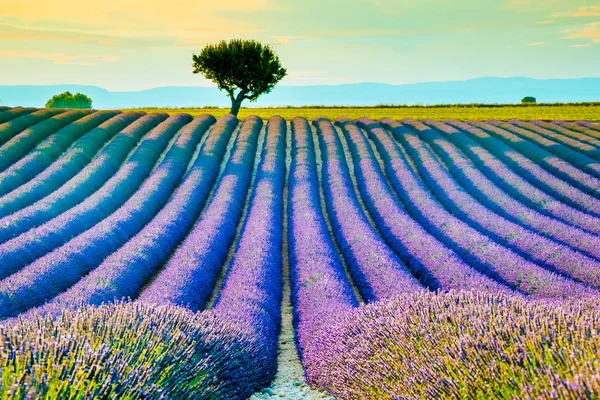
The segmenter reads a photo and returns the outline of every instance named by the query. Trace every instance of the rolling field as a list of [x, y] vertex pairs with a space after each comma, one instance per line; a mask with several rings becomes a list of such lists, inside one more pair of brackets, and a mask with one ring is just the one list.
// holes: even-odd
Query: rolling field
[[246, 116], [132, 112], [0, 108], [0, 398], [279, 398], [277, 390], [303, 392], [288, 398], [390, 399], [427, 398], [600, 398], [600, 125], [592, 117], [569, 122], [568, 114], [542, 114], [547, 107], [522, 107], [543, 115], [516, 119], [467, 110], [473, 114], [410, 114], [421, 119], [400, 118], [394, 110], [379, 109], [332, 119], [327, 109], [306, 110], [308, 117]]
[[[503, 105], [448, 105], [414, 106], [334, 107], [321, 106], [317, 107], [284, 107], [262, 108], [241, 108], [239, 117], [244, 118], [253, 114], [265, 120], [273, 116], [280, 116], [289, 121], [298, 115], [309, 120], [316, 118], [323, 117], [333, 120], [339, 117], [344, 117], [355, 119], [365, 117], [377, 120], [383, 118], [402, 119], [411, 118], [420, 120], [429, 118], [441, 120], [446, 119], [455, 119], [460, 121], [497, 119], [502, 120], [516, 119], [527, 120], [575, 120], [600, 121], [600, 103], [575, 103], [571, 104]], [[219, 118], [229, 113], [229, 108], [206, 107], [204, 108], [147, 108], [124, 110], [126, 111], [163, 112], [171, 114], [178, 113], [187, 113], [196, 116], [207, 113]]]

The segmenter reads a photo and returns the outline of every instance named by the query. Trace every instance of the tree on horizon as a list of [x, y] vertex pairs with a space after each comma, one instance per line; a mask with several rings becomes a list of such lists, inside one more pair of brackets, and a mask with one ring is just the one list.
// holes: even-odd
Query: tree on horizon
[[219, 90], [224, 90], [228, 93], [232, 104], [230, 113], [237, 116], [244, 100], [256, 101], [258, 97], [271, 91], [281, 79], [287, 75], [287, 71], [282, 66], [278, 57], [269, 46], [253, 40], [234, 39], [229, 42], [225, 41], [205, 46], [198, 55], [193, 55], [193, 74], [201, 73], [208, 79], [217, 84]]

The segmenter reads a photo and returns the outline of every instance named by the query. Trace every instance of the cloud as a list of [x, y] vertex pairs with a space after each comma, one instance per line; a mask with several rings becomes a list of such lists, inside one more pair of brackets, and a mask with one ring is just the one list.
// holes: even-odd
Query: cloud
[[0, 33], [0, 40], [31, 41], [54, 41], [68, 43], [95, 43], [100, 45], [109, 46], [114, 44], [115, 40], [111, 38], [96, 38], [84, 37], [66, 38], [55, 36], [45, 36], [30, 34], [20, 34]]
[[571, 47], [578, 48], [584, 48], [591, 47], [591, 44], [574, 44], [576, 45], [572, 45]]
[[548, 20], [544, 21], [536, 22], [536, 24], [541, 25], [547, 25], [552, 24], [556, 22], [555, 20]]
[[533, 47], [535, 47], [540, 46], [544, 44], [544, 42], [533, 42], [535, 43], [524, 44], [524, 46]]
[[600, 22], [593, 23], [589, 23], [581, 28], [575, 29], [570, 29], [563, 32], [567, 34], [561, 38], [566, 39], [589, 39], [595, 43], [600, 43]]
[[572, 12], [560, 13], [555, 13], [554, 16], [561, 17], [573, 17], [577, 18], [586, 17], [595, 17], [600, 16], [600, 6], [583, 6]]
[[73, 56], [57, 53], [48, 53], [33, 51], [12, 51], [9, 50], [5, 51], [0, 51], [0, 57], [26, 58], [33, 59], [40, 59], [52, 61], [56, 64], [67, 64], [85, 66], [92, 66], [97, 65], [98, 62], [115, 62], [119, 60], [118, 56], [81, 55]]

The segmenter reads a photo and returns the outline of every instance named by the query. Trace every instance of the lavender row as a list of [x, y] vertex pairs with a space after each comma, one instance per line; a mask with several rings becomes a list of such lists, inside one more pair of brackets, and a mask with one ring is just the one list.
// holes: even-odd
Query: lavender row
[[334, 246], [324, 218], [320, 203], [314, 144], [310, 126], [304, 118], [296, 117], [291, 122], [292, 141], [291, 156], [292, 156], [288, 183], [288, 234], [291, 298], [293, 306], [293, 320], [296, 330], [296, 342], [305, 370], [317, 360], [306, 356], [306, 352], [311, 346], [311, 342], [321, 330], [327, 329], [331, 318], [339, 317], [358, 305], [350, 285], [346, 278], [341, 259]]
[[[400, 197], [413, 197], [409, 208], [415, 215], [424, 214], [425, 224], [432, 224], [435, 216], [437, 221], [433, 228], [448, 238], [449, 245], [462, 247], [461, 255], [471, 262], [478, 262], [484, 270], [487, 264], [498, 269], [501, 277], [512, 270], [511, 279], [501, 278], [527, 293], [553, 297], [577, 296], [590, 291], [569, 280], [540, 269], [537, 264], [600, 289], [600, 262], [580, 254], [565, 246], [550, 240], [506, 219], [483, 206], [457, 183], [420, 139], [411, 130], [395, 121], [384, 119], [383, 124], [390, 129], [399, 146], [384, 133], [371, 128], [370, 134], [381, 149], [381, 153], [386, 152], [384, 159], [390, 164], [388, 174]], [[446, 210], [442, 209], [411, 171], [403, 156], [403, 151], [411, 157], [424, 183]], [[472, 240], [474, 244], [470, 249], [467, 240]], [[432, 203], [436, 204], [436, 212], [430, 211], [433, 207]], [[494, 262], [485, 261], [486, 257]], [[434, 217], [426, 218], [428, 214]]]
[[267, 386], [274, 379], [277, 368], [278, 342], [281, 320], [282, 278], [283, 195], [285, 176], [285, 165], [286, 121], [280, 117], [272, 117], [267, 123], [266, 136], [250, 202], [248, 214], [245, 220], [235, 252], [213, 310], [218, 317], [227, 320], [231, 320], [246, 330], [248, 337], [252, 339], [260, 351], [254, 361], [255, 375], [251, 381], [247, 382], [247, 397], [259, 389]]
[[54, 116], [27, 129], [21, 132], [17, 135], [13, 137], [0, 147], [0, 172], [4, 171], [20, 159], [25, 156], [41, 141], [45, 139], [59, 130], [87, 115], [90, 112], [78, 110], [70, 110], [58, 115]]
[[47, 119], [62, 113], [64, 112], [64, 110], [52, 109], [43, 109], [31, 113], [27, 113], [21, 116], [0, 124], [0, 146], [1, 146], [26, 129]]
[[595, 140], [600, 140], [600, 132], [590, 127], [573, 122], [566, 121], [560, 120], [552, 121], [552, 124], [568, 129], [569, 131], [573, 131], [577, 132], [582, 133]]
[[497, 243], [491, 238], [473, 228], [444, 209], [424, 187], [420, 181], [414, 174], [398, 146], [380, 126], [367, 119], [361, 119], [361, 125], [368, 129], [369, 135], [374, 142], [383, 158], [387, 175], [394, 190], [412, 217], [417, 221], [431, 234], [462, 257], [464, 261], [484, 274], [522, 293], [544, 297], [573, 297], [587, 291], [584, 286], [550, 272], [515, 253], [511, 250]]
[[370, 301], [389, 298], [399, 294], [422, 290], [421, 286], [410, 273], [402, 262], [372, 227], [361, 207], [353, 187], [341, 142], [332, 123], [326, 119], [318, 119], [312, 122], [317, 129], [323, 164], [322, 174], [325, 201], [335, 238], [349, 268], [353, 281], [364, 299]]
[[[142, 117], [143, 113], [126, 113], [115, 117], [107, 127], [93, 135], [86, 135], [71, 149], [36, 178], [0, 199], [0, 215], [4, 216], [0, 221], [0, 244], [46, 222], [83, 201], [101, 187], [119, 168], [131, 150], [135, 147], [142, 136], [166, 118], [167, 114], [155, 114]], [[109, 143], [102, 147], [110, 139]]]
[[31, 113], [38, 110], [34, 108], [28, 108], [16, 107], [14, 108], [6, 108], [0, 111], [0, 124], [3, 124], [7, 122], [17, 118]]
[[6, 277], [60, 246], [71, 238], [92, 227], [115, 211], [133, 195], [143, 181], [147, 178], [155, 164], [173, 137], [181, 127], [190, 121], [191, 117], [187, 115], [178, 115], [169, 118], [151, 131], [147, 137], [118, 172], [99, 190], [79, 204], [49, 221], [18, 236], [0, 245], [0, 278]]
[[58, 314], [62, 309], [75, 308], [81, 305], [97, 305], [125, 298], [133, 298], [138, 295], [142, 287], [167, 260], [187, 234], [200, 214], [218, 175], [220, 165], [226, 150], [227, 144], [238, 121], [230, 114], [219, 120], [211, 129], [197, 156], [181, 184], [176, 190], [169, 202], [144, 229], [108, 257], [96, 268], [72, 287], [43, 308], [44, 313]]
[[586, 121], [576, 120], [575, 123], [586, 128], [599, 132], [600, 132], [600, 124], [596, 123], [588, 122], [590, 121]]
[[508, 122], [513, 125], [528, 130], [556, 143], [560, 144], [597, 161], [600, 161], [600, 150], [592, 145], [577, 140], [563, 134], [557, 133], [553, 131], [532, 123], [519, 121], [520, 120], [509, 120]]
[[140, 301], [184, 306], [194, 311], [203, 309], [210, 298], [220, 270], [227, 256], [228, 251], [235, 237], [237, 226], [242, 214], [251, 180], [259, 132], [262, 126], [262, 120], [257, 117], [247, 117], [242, 124], [230, 157], [207, 207], [202, 213], [197, 224], [169, 260], [164, 268], [139, 297]]
[[[581, 142], [587, 145], [593, 146], [597, 148], [600, 147], [600, 140], [592, 136], [588, 135], [582, 133], [577, 130], [572, 130], [559, 124], [551, 123], [539, 120], [534, 120], [529, 122], [532, 124], [540, 127], [545, 130], [554, 132], [558, 135], [562, 135], [578, 142]], [[586, 130], [588, 132], [592, 130]]]
[[564, 223], [558, 220], [551, 218], [525, 206], [497, 187], [478, 170], [472, 164], [454, 145], [443, 138], [439, 133], [419, 122], [410, 120], [405, 120], [404, 124], [412, 128], [422, 140], [428, 143], [447, 166], [454, 177], [462, 186], [483, 204], [508, 219], [549, 238], [564, 244], [595, 258], [600, 260], [600, 237]]
[[463, 152], [483, 174], [488, 179], [508, 194], [528, 207], [550, 217], [560, 220], [566, 223], [595, 234], [600, 233], [600, 219], [573, 208], [557, 200], [531, 184], [513, 171], [464, 133], [449, 125], [432, 120], [426, 120], [425, 124], [433, 128]]
[[459, 129], [465, 134], [500, 160], [521, 176], [533, 184], [565, 203], [577, 208], [581, 211], [600, 216], [600, 202], [592, 196], [582, 191], [550, 173], [540, 166], [503, 142], [480, 129], [471, 125], [461, 122], [453, 120], [449, 120], [444, 123]]
[[87, 133], [91, 135], [96, 134], [96, 128], [100, 125], [98, 129], [102, 129], [111, 122], [105, 122], [120, 113], [113, 111], [98, 111], [82, 118], [66, 126], [39, 144], [35, 149], [20, 160], [12, 165], [0, 174], [0, 196], [2, 196], [33, 178], [45, 169], [73, 144], [77, 140]]
[[[551, 153], [561, 158], [586, 173], [591, 175], [595, 178], [600, 179], [600, 163], [585, 154], [574, 150], [560, 143], [548, 139], [532, 131], [524, 129], [515, 125], [495, 120], [491, 120], [487, 122], [494, 126], [501, 128], [532, 142]], [[598, 186], [592, 186], [596, 192], [599, 188]]]
[[367, 139], [353, 121], [340, 117], [336, 122], [342, 129], [347, 141], [354, 164], [354, 170], [359, 191], [366, 207], [382, 235], [413, 273], [424, 285], [434, 290], [470, 289], [495, 291], [510, 291], [508, 288], [475, 270], [462, 260], [458, 255], [429, 233], [409, 215], [395, 197], [384, 176]]
[[498, 126], [483, 122], [470, 120], [469, 125], [476, 127], [487, 133], [492, 137], [502, 141], [551, 173], [596, 198], [600, 198], [600, 179], [597, 178], [581, 170], [535, 143], [530, 142], [511, 132]]
[[[12, 275], [0, 282], [0, 318], [10, 317], [38, 305], [62, 292], [80, 280], [82, 276], [96, 268], [110, 254], [118, 249], [128, 240], [140, 231], [160, 210], [167, 202], [174, 189], [180, 182], [200, 140], [214, 119], [213, 117], [201, 116], [184, 127], [162, 161], [136, 193], [116, 211], [93, 227], [79, 235]], [[180, 118], [183, 122], [189, 118]]]

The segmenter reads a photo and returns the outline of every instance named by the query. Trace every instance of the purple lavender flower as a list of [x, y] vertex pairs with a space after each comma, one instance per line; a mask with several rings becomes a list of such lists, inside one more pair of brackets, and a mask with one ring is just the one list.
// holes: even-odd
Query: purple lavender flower
[[214, 194], [195, 227], [178, 248], [164, 268], [139, 297], [141, 301], [184, 306], [194, 311], [204, 308], [212, 293], [219, 271], [226, 257], [230, 246], [234, 239], [238, 222], [241, 217], [252, 174], [258, 136], [263, 121], [257, 117], [248, 117], [243, 122], [231, 155], [226, 167], [218, 181]]

